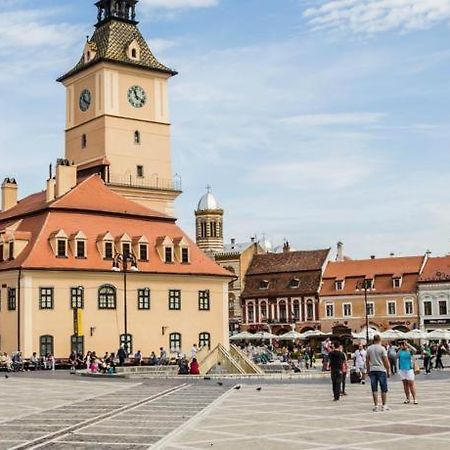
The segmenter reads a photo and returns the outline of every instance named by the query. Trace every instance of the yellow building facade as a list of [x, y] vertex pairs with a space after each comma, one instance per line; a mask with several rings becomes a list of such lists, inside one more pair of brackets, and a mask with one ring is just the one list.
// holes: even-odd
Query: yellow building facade
[[10, 352], [20, 350], [26, 357], [35, 352], [65, 357], [72, 351], [114, 352], [123, 344], [130, 352], [141, 350], [145, 356], [162, 347], [172, 352], [188, 353], [194, 343], [212, 348], [220, 343], [228, 347], [228, 284], [234, 277], [205, 255], [177, 225], [172, 215], [173, 202], [181, 191], [172, 178], [169, 116], [168, 111], [168, 79], [176, 73], [157, 61], [139, 32], [135, 18], [135, 1], [123, 0], [120, 10], [116, 1], [104, 0], [96, 3], [99, 10], [96, 30], [85, 46], [82, 57], [76, 67], [59, 79], [67, 88], [66, 158], [58, 161], [55, 174], [48, 179], [45, 190], [18, 201], [16, 180], [7, 178], [2, 185], [2, 210], [0, 214], [0, 350]]

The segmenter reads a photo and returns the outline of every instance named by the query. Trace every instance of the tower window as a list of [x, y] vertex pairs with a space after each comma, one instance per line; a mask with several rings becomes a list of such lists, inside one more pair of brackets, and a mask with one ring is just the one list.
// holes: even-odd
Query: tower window
[[131, 54], [132, 58], [135, 59], [137, 58], [137, 53], [136, 49], [132, 49]]
[[89, 50], [87, 53], [87, 61], [89, 62], [91, 59], [91, 54]]
[[137, 167], [137, 176], [140, 177], [144, 177], [144, 167], [145, 166], [139, 165]]
[[134, 133], [134, 143], [137, 145], [141, 144], [141, 136], [140, 132], [136, 130]]
[[83, 148], [83, 149], [87, 147], [87, 138], [86, 134], [83, 134], [81, 138], [81, 148]]

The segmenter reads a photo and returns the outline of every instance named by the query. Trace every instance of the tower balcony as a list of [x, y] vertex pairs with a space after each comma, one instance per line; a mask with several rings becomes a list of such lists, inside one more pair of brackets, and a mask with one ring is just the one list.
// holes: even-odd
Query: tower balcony
[[106, 183], [111, 186], [139, 189], [157, 191], [162, 191], [178, 193], [182, 193], [182, 184], [181, 177], [177, 175], [172, 179], [166, 179], [155, 176], [145, 177], [147, 176], [120, 175], [118, 174], [108, 174]]

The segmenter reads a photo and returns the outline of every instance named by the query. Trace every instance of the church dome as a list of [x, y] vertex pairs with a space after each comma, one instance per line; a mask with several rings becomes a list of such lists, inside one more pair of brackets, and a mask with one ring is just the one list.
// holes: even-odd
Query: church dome
[[264, 252], [269, 253], [273, 252], [273, 245], [271, 241], [269, 240], [264, 236], [258, 243], [261, 248], [262, 248]]
[[216, 210], [220, 209], [220, 207], [215, 197], [211, 192], [210, 188], [208, 188], [208, 192], [203, 195], [200, 200], [198, 204], [197, 210], [200, 211], [205, 211]]

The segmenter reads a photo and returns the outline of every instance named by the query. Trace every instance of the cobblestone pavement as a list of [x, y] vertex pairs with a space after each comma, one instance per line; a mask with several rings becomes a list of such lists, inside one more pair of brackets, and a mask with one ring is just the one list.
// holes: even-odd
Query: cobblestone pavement
[[337, 404], [331, 401], [331, 387], [328, 380], [296, 382], [256, 381], [244, 381], [239, 390], [231, 389], [237, 381], [227, 380], [220, 386], [213, 380], [144, 380], [140, 382], [109, 379], [98, 380], [42, 373], [37, 377], [14, 375], [8, 379], [0, 378], [1, 415], [0, 420], [0, 450], [33, 448], [54, 449], [161, 449], [168, 450], [213, 448], [242, 450], [313, 449], [390, 449], [397, 445], [410, 450], [426, 448], [437, 450], [450, 448], [450, 374], [444, 372], [418, 378], [420, 405], [403, 405], [402, 385], [397, 380], [390, 383], [389, 402], [392, 410], [388, 412], [372, 413], [370, 386], [348, 385], [348, 395]]
[[190, 419], [224, 393], [226, 389], [217, 385], [185, 384], [180, 381], [167, 381], [161, 380], [151, 383], [135, 383], [110, 381], [102, 382], [91, 380], [44, 378], [22, 378], [18, 376], [1, 380], [0, 387], [2, 414], [0, 421], [0, 450], [9, 449], [41, 448], [48, 449], [109, 449], [145, 449]]
[[396, 448], [412, 450], [419, 449], [450, 450], [450, 379], [442, 374], [434, 374], [429, 377], [420, 376], [418, 381], [419, 405], [403, 405], [404, 397], [402, 386], [398, 379], [390, 383], [389, 403], [391, 411], [373, 413], [371, 395], [369, 385], [348, 385], [348, 395], [337, 403], [332, 401], [331, 384], [320, 383], [296, 384], [264, 384], [259, 392], [254, 385], [245, 384], [240, 390], [231, 390], [211, 408], [165, 438], [156, 445], [155, 449], [171, 450], [212, 448], [216, 450], [242, 449], [249, 450], [302, 450], [344, 449], [359, 450], [364, 449], [389, 450]]

